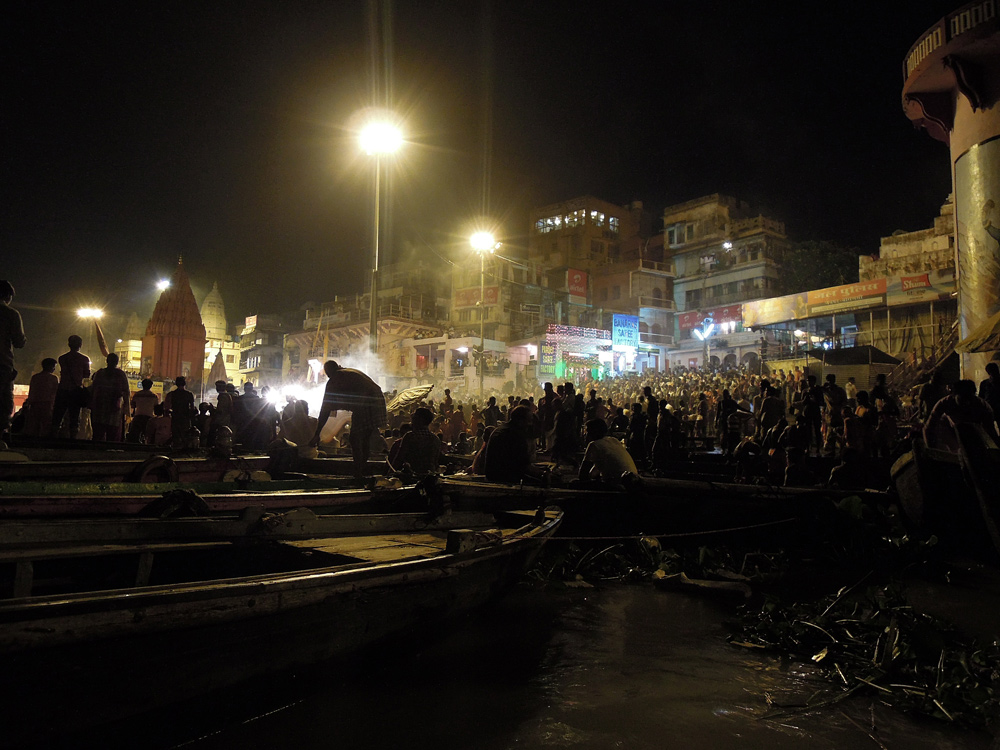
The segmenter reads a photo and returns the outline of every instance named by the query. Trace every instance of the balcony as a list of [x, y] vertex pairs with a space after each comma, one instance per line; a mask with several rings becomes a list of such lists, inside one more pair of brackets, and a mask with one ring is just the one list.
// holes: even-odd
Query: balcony
[[672, 347], [674, 344], [674, 338], [672, 334], [649, 333], [640, 331], [639, 338], [641, 344], [645, 344], [653, 346], [665, 346]]
[[673, 299], [665, 297], [641, 296], [632, 297], [632, 299], [636, 308], [652, 308], [665, 311], [675, 311], [675, 304]]
[[636, 271], [641, 272], [650, 272], [665, 277], [675, 277], [675, 267], [673, 262], [657, 262], [646, 259], [640, 259]]

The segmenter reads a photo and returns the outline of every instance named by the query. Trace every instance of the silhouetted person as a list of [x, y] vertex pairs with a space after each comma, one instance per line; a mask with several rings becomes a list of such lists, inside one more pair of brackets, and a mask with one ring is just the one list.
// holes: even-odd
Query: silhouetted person
[[186, 379], [182, 376], [175, 379], [176, 388], [165, 395], [164, 400], [164, 410], [171, 420], [171, 443], [173, 448], [181, 448], [185, 447], [187, 437], [193, 425], [193, 420], [197, 413], [194, 403], [194, 394], [186, 389]]
[[130, 391], [127, 377], [123, 371], [118, 368], [119, 356], [115, 353], [109, 353], [106, 358], [106, 367], [94, 372], [90, 404], [91, 410], [91, 419], [94, 441], [121, 441], [123, 436], [125, 411], [130, 399]]
[[77, 438], [80, 425], [80, 410], [88, 404], [88, 397], [84, 382], [91, 374], [91, 360], [80, 352], [82, 345], [82, 338], [76, 334], [67, 338], [70, 351], [60, 356], [58, 360], [60, 367], [60, 378], [55, 401], [51, 430], [53, 434], [58, 435], [64, 417], [68, 420], [69, 436], [72, 440]]
[[146, 378], [141, 381], [141, 389], [131, 397], [132, 419], [126, 438], [127, 442], [138, 443], [145, 432], [146, 425], [155, 414], [154, 409], [160, 402], [159, 396], [152, 392], [153, 380]]
[[46, 436], [50, 429], [58, 384], [58, 377], [54, 374], [57, 363], [55, 358], [46, 358], [41, 361], [42, 371], [34, 374], [30, 380], [28, 397], [25, 402], [27, 410], [24, 434], [31, 436]]
[[13, 348], [24, 348], [26, 342], [21, 315], [9, 305], [14, 297], [14, 290], [9, 281], [0, 280], [0, 439], [9, 439], [10, 420], [14, 405], [13, 396], [13, 384], [17, 374], [14, 365]]
[[318, 419], [318, 425], [310, 445], [318, 445], [322, 429], [331, 415], [341, 409], [352, 412], [350, 440], [355, 475], [360, 478], [365, 475], [371, 448], [371, 439], [375, 431], [383, 428], [387, 424], [386, 404], [382, 389], [368, 375], [358, 370], [341, 367], [335, 360], [325, 362], [324, 369], [328, 377], [322, 406]]

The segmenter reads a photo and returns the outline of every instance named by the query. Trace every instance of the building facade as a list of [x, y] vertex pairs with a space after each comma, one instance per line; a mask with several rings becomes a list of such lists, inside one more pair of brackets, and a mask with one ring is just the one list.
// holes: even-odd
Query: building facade
[[775, 296], [783, 291], [780, 281], [783, 255], [790, 246], [783, 222], [752, 212], [748, 204], [730, 196], [714, 194], [665, 208], [663, 214], [666, 254], [673, 262], [676, 272], [673, 288], [676, 310], [676, 347], [670, 354], [672, 367], [729, 366], [746, 365], [754, 369], [759, 355], [759, 336], [743, 328], [741, 304], [747, 301]]

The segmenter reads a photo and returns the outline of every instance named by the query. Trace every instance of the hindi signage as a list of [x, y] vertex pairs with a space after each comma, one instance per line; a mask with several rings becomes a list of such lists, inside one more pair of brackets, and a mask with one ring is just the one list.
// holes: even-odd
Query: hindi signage
[[[455, 307], [473, 307], [477, 305], [480, 295], [480, 291], [479, 287], [469, 287], [471, 288], [460, 289], [455, 291]], [[499, 287], [493, 286], [484, 288], [486, 305], [493, 305], [497, 304], [499, 296]]]

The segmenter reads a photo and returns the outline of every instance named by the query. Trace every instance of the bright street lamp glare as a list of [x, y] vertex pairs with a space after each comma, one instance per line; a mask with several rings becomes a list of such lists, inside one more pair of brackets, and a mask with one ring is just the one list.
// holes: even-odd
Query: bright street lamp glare
[[363, 128], [360, 134], [360, 145], [367, 154], [388, 154], [397, 151], [402, 143], [402, 133], [398, 128], [388, 123], [371, 123]]
[[169, 280], [164, 279], [157, 282], [156, 285], [157, 289], [161, 291], [165, 290], [170, 287], [171, 284]]
[[96, 308], [80, 308], [76, 311], [78, 317], [84, 319], [97, 319], [103, 317], [103, 311]]
[[473, 234], [470, 238], [470, 244], [477, 252], [483, 252], [495, 249], [496, 241], [494, 237], [490, 232], [484, 231], [480, 231]]

